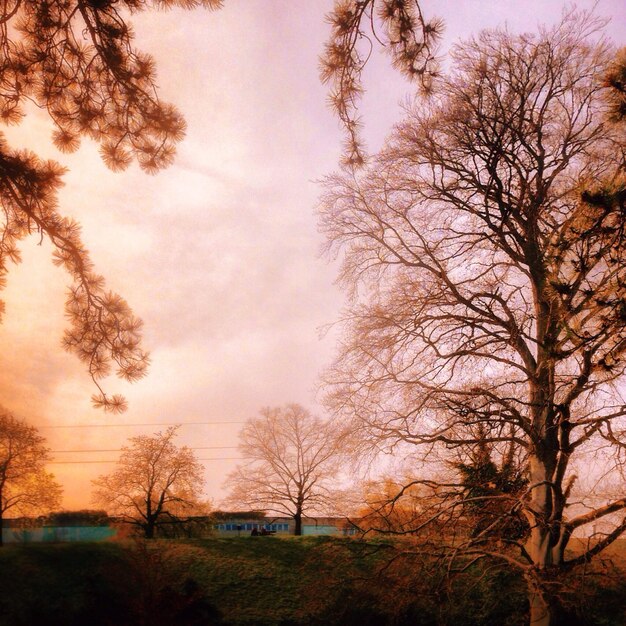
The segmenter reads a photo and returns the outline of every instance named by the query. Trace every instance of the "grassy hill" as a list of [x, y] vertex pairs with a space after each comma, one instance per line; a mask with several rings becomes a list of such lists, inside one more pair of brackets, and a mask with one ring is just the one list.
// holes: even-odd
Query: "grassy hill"
[[[476, 567], [467, 575], [449, 581], [437, 565], [419, 553], [411, 543], [364, 542], [323, 537], [296, 538], [256, 537], [178, 541], [10, 546], [0, 549], [0, 626], [293, 626], [374, 626], [395, 625], [513, 626], [525, 624], [526, 603], [523, 583], [512, 573], [502, 569]], [[577, 603], [570, 624], [622, 625], [625, 619], [626, 586], [623, 568], [607, 568], [603, 579], [587, 575], [581, 592], [580, 580], [572, 582]]]

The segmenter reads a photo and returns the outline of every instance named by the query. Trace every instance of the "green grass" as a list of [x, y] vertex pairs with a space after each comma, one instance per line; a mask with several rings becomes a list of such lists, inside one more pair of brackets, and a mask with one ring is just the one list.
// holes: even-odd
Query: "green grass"
[[342, 587], [351, 588], [372, 573], [375, 556], [362, 554], [357, 543], [321, 537], [309, 538], [267, 538], [216, 539], [170, 544], [168, 549], [188, 562], [187, 575], [198, 583], [229, 622], [239, 626], [328, 623], [343, 591]]
[[[328, 537], [281, 538], [276, 537], [240, 538], [116, 543], [7, 546], [0, 550], [0, 626], [271, 626], [453, 626], [520, 626], [526, 623], [526, 602], [523, 582], [514, 574], [500, 568], [476, 567], [467, 575], [448, 581], [441, 570], [418, 553], [410, 543], [381, 541], [362, 542]], [[575, 623], [617, 626], [624, 623], [625, 571], [620, 564], [611, 567], [612, 577], [588, 576], [583, 582], [573, 581], [581, 600]]]

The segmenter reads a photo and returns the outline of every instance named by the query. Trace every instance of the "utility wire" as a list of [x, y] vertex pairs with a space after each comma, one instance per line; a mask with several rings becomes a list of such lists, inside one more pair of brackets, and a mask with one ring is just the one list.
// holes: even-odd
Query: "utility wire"
[[[56, 465], [65, 464], [115, 464], [119, 462], [116, 460], [83, 460], [81, 461], [48, 461], [47, 464], [58, 464]], [[209, 458], [198, 459], [196, 460], [204, 462], [207, 461], [212, 461], [235, 460], [244, 460], [240, 457], [217, 457], [213, 458]]]
[[241, 421], [218, 421], [196, 422], [181, 422], [159, 423], [115, 423], [93, 424], [75, 424], [38, 426], [38, 428], [43, 429], [79, 428], [97, 428], [120, 427], [158, 426], [177, 426], [200, 425], [217, 425], [242, 424], [247, 423], [243, 420]]
[[[121, 449], [80, 449], [58, 450], [51, 450], [50, 452], [55, 454], [64, 453], [87, 453], [120, 452], [123, 450]], [[195, 447], [183, 446], [193, 450], [216, 450], [237, 449], [239, 446], [219, 446], [199, 447]]]

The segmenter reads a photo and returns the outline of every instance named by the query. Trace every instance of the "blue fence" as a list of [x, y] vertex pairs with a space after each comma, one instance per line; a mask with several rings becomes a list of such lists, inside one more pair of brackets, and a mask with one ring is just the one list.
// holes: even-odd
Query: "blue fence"
[[16, 528], [2, 528], [2, 537], [3, 543], [30, 543], [53, 542], [92, 541], [101, 541], [109, 539], [116, 535], [117, 529], [106, 526], [92, 526], [88, 527], [74, 526], [69, 527], [51, 527], [29, 528], [24, 529]]

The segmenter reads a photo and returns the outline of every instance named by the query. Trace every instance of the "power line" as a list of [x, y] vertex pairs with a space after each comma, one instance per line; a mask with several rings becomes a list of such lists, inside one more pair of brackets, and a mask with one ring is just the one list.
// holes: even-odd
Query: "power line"
[[[51, 450], [51, 452], [56, 454], [63, 453], [98, 453], [121, 452], [123, 449], [72, 449], [68, 450]], [[239, 446], [219, 446], [197, 447], [192, 447], [184, 446], [192, 450], [216, 450], [237, 449]]]
[[218, 425], [241, 424], [246, 423], [244, 419], [240, 421], [218, 421], [196, 422], [148, 423], [116, 423], [94, 424], [77, 424], [55, 425], [49, 425], [37, 427], [43, 429], [79, 428], [97, 428], [120, 427], [158, 426], [177, 426], [200, 425]]
[[[56, 465], [65, 464], [115, 464], [119, 462], [116, 460], [83, 460], [81, 461], [48, 461], [48, 464], [58, 464]], [[210, 461], [237, 460], [244, 460], [240, 457], [215, 457], [211, 458], [196, 459], [201, 462]]]

